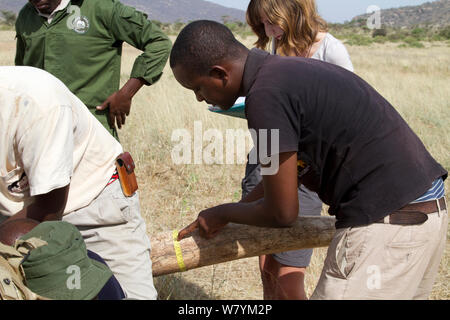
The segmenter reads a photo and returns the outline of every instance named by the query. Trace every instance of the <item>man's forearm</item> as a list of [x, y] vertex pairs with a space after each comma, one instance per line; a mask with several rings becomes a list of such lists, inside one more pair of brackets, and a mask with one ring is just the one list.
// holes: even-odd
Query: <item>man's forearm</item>
[[54, 221], [61, 220], [62, 218], [62, 212], [43, 213], [43, 211], [39, 208], [33, 204], [32, 204], [18, 212], [14, 215], [7, 219], [6, 221], [24, 219], [32, 219], [40, 222], [49, 221]]
[[242, 203], [246, 203], [253, 202], [257, 200], [262, 199], [264, 196], [264, 192], [263, 181], [261, 181], [251, 192], [240, 201]]
[[280, 219], [276, 211], [268, 206], [263, 198], [252, 202], [243, 203], [245, 202], [224, 204], [211, 209], [221, 215], [222, 219], [228, 223], [234, 223], [261, 227], [280, 228], [289, 226]]
[[28, 219], [32, 219], [41, 222], [46, 221], [61, 220], [67, 201], [69, 189], [69, 185], [62, 188], [56, 189], [46, 194], [40, 195], [35, 197], [35, 201], [31, 204], [18, 212], [7, 220]]
[[130, 78], [127, 82], [121, 89], [122, 92], [131, 98], [146, 84], [146, 81], [144, 79], [140, 78]]

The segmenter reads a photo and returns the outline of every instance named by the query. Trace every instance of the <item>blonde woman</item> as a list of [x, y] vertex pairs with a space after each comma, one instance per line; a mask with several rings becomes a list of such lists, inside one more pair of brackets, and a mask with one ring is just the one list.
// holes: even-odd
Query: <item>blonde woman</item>
[[[353, 71], [353, 66], [345, 46], [338, 40], [327, 32], [327, 24], [318, 14], [314, 0], [251, 0], [247, 10], [247, 21], [258, 38], [255, 44], [258, 48], [272, 51], [272, 53], [287, 56], [297, 56], [316, 59], [331, 63]], [[304, 280], [306, 269], [309, 265], [313, 250], [307, 249], [279, 253], [260, 257], [260, 268], [265, 299], [306, 299]], [[321, 215], [322, 204], [317, 194], [302, 185], [298, 188], [299, 215]], [[246, 197], [262, 179], [260, 172], [260, 166], [247, 163], [245, 177], [242, 182], [242, 201], [246, 201]]]
[[277, 54], [288, 56], [298, 56], [302, 57], [313, 58], [335, 64], [347, 69], [353, 72], [353, 66], [348, 53], [343, 43], [327, 32], [327, 24], [318, 14], [314, 0], [251, 0], [247, 10], [247, 21], [258, 38], [255, 44], [259, 49], [268, 49], [270, 42], [270, 38], [274, 39]]

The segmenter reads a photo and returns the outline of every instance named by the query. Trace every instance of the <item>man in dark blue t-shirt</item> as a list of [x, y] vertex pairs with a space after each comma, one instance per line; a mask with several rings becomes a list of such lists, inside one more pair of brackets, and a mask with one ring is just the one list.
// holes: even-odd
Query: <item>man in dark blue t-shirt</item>
[[209, 21], [198, 21], [190, 24], [179, 34], [172, 51], [170, 61], [175, 77], [181, 85], [194, 91], [198, 100], [229, 109], [239, 96], [246, 96], [246, 115], [249, 127], [254, 133], [257, 154], [252, 159], [262, 164], [263, 182], [240, 202], [222, 205], [202, 211], [197, 220], [180, 232], [180, 239], [197, 228], [202, 236], [211, 238], [230, 222], [265, 227], [287, 227], [296, 221], [298, 212], [297, 187], [299, 182], [317, 193], [322, 201], [328, 205], [330, 214], [336, 216], [336, 233], [329, 248], [321, 277], [313, 295], [314, 299], [424, 299], [430, 294], [446, 240], [447, 214], [443, 182], [448, 173], [432, 157], [417, 136], [391, 105], [366, 82], [351, 72], [334, 65], [310, 59], [274, 56], [257, 49], [249, 50], [235, 39], [231, 32], [221, 24]]

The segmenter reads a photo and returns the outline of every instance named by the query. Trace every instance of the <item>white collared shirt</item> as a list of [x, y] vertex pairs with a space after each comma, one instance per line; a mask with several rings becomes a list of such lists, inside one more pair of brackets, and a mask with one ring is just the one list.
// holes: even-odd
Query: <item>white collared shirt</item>
[[39, 12], [39, 10], [37, 10], [38, 14], [43, 17], [47, 18], [48, 23], [50, 24], [55, 16], [57, 12], [64, 10], [68, 5], [70, 2], [70, 0], [61, 0], [60, 4], [59, 4], [51, 14], [44, 14]]
[[115, 158], [122, 152], [122, 147], [91, 113], [86, 107], [60, 80], [43, 70], [29, 67], [0, 67], [0, 215], [11, 216], [33, 201], [34, 196], [41, 195], [70, 184], [70, 189], [64, 215], [86, 206], [103, 191], [115, 169]]

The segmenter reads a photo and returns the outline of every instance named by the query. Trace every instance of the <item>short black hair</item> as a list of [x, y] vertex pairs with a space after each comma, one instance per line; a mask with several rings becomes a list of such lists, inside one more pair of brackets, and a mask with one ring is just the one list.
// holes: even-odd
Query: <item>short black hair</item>
[[224, 25], [215, 21], [203, 20], [199, 20], [190, 23], [180, 32], [173, 46], [170, 57], [170, 67], [173, 68], [180, 63], [189, 70], [198, 74], [204, 74], [208, 72], [210, 67], [219, 63], [227, 59], [237, 59], [248, 49], [234, 37], [233, 33]]

